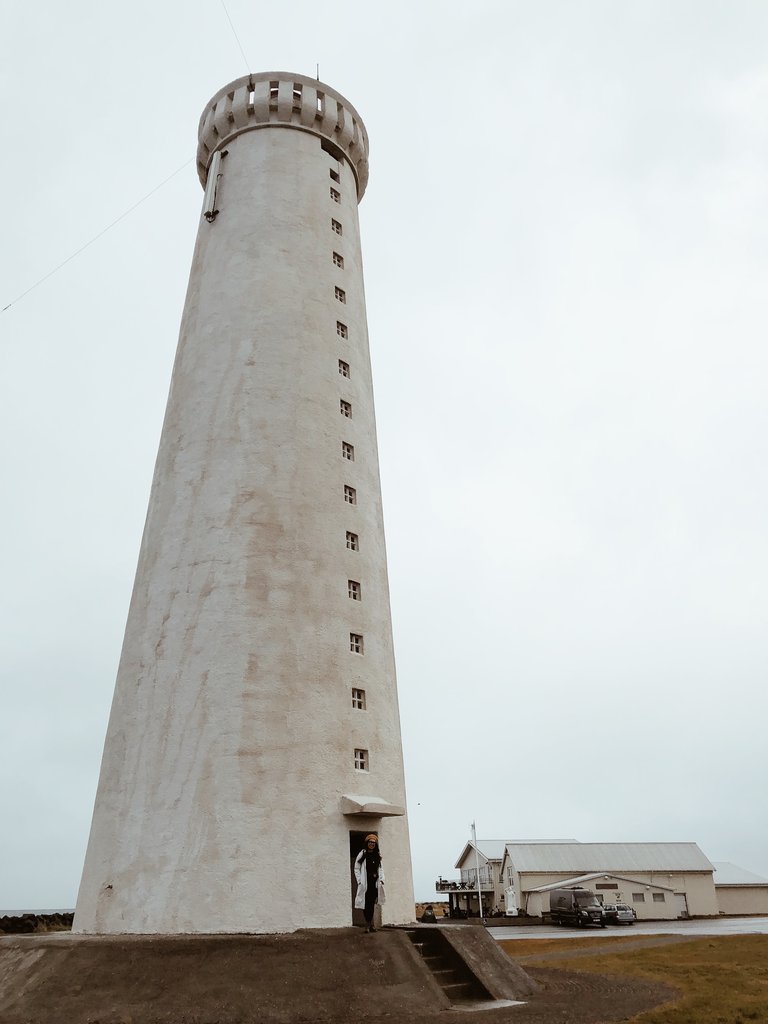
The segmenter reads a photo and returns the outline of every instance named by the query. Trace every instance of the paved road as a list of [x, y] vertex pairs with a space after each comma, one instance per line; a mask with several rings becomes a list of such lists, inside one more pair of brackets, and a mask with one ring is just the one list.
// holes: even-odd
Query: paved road
[[609, 926], [605, 928], [573, 928], [553, 926], [535, 926], [495, 927], [487, 930], [497, 940], [515, 939], [586, 938], [604, 939], [613, 938], [620, 934], [650, 935], [669, 934], [695, 937], [697, 936], [747, 934], [768, 934], [768, 917], [750, 917], [746, 918], [725, 918], [698, 920], [685, 920], [661, 922], [637, 922], [633, 925]]

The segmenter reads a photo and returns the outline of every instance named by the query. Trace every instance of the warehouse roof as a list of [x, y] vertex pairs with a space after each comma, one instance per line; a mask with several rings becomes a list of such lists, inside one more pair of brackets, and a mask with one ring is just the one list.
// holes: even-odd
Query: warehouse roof
[[[577, 840], [570, 839], [566, 840], [547, 840], [543, 841], [537, 840], [515, 841], [493, 840], [477, 840], [477, 849], [481, 856], [488, 860], [502, 861], [506, 845], [540, 845], [544, 843], [549, 845], [562, 843], [577, 844]], [[474, 850], [474, 844], [470, 840], [462, 850], [454, 867], [459, 868], [468, 854]]]
[[[541, 893], [561, 888], [583, 887], [583, 883], [610, 877], [638, 886], [647, 885], [644, 882], [614, 873], [609, 875], [603, 872], [596, 872], [565, 879], [532, 888], [529, 892], [536, 893]], [[654, 883], [650, 888], [674, 891], [671, 887]], [[616, 899], [610, 892], [605, 894], [608, 899]]]
[[[488, 860], [501, 860], [504, 854], [506, 844], [504, 840], [477, 840], [477, 849], [482, 858]], [[459, 868], [467, 855], [475, 849], [475, 845], [469, 840], [463, 849], [455, 865], [456, 868]]]
[[520, 844], [506, 843], [505, 856], [518, 872], [567, 872], [573, 874], [607, 871], [633, 872], [664, 871], [713, 871], [713, 866], [695, 843], [592, 843]]
[[760, 876], [729, 862], [713, 862], [715, 869], [714, 886], [768, 886], [768, 879]]

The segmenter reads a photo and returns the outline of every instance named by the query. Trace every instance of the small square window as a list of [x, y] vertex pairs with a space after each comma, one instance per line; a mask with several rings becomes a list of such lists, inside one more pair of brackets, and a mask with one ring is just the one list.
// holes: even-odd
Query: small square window
[[350, 633], [350, 652], [362, 655], [363, 653], [363, 636], [359, 634]]
[[337, 235], [341, 236], [343, 233], [343, 231], [341, 223], [334, 219], [331, 219], [332, 229]]
[[345, 502], [353, 505], [357, 505], [356, 489], [348, 485], [344, 485], [344, 496]]
[[355, 749], [354, 754], [354, 766], [356, 770], [364, 771], [368, 771], [369, 761], [369, 755], [367, 750], [361, 749]]
[[365, 691], [361, 689], [352, 688], [352, 706], [354, 709], [365, 710], [366, 706], [366, 698]]
[[331, 186], [330, 189], [330, 196], [335, 203], [340, 203], [341, 199], [341, 195], [338, 190]]
[[334, 265], [340, 269], [344, 269], [344, 260], [341, 255], [334, 251], [332, 257]]
[[349, 338], [348, 337], [348, 329], [347, 325], [341, 322], [337, 321], [336, 326], [337, 335], [345, 339]]
[[357, 601], [361, 601], [361, 586], [358, 581], [348, 580], [348, 597], [353, 600]]
[[342, 303], [346, 303], [346, 295], [345, 291], [337, 286], [335, 286], [335, 298]]
[[633, 902], [638, 903], [645, 903], [645, 896], [643, 892], [636, 892], [632, 894]]
[[340, 359], [338, 360], [339, 374], [346, 378], [350, 378], [350, 367], [348, 363]]
[[329, 169], [330, 178], [335, 182], [340, 183], [340, 176], [338, 172], [332, 169]]
[[653, 893], [653, 902], [661, 903], [665, 903], [665, 893]]
[[350, 403], [342, 399], [340, 402], [340, 411], [341, 415], [347, 418], [352, 418], [352, 407]]
[[346, 545], [347, 549], [354, 551], [359, 551], [359, 539], [358, 535], [350, 531], [346, 531]]
[[342, 454], [343, 458], [349, 461], [355, 461], [354, 446], [351, 444], [346, 442], [342, 442]]

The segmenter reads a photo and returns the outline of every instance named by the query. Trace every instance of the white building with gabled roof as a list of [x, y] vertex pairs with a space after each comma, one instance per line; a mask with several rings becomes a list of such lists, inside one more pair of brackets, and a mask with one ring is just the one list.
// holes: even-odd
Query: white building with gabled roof
[[478, 873], [483, 915], [491, 914], [495, 908], [503, 908], [503, 887], [500, 881], [500, 868], [506, 845], [505, 840], [479, 840], [476, 845], [471, 841], [467, 841], [454, 866], [459, 872], [459, 878], [451, 880], [439, 877], [435, 884], [436, 892], [448, 896], [450, 916], [478, 916]]
[[548, 912], [548, 893], [552, 888], [578, 886], [592, 889], [604, 903], [626, 902], [634, 909], [639, 919], [671, 919], [680, 917], [717, 915], [719, 910], [713, 879], [714, 867], [695, 843], [506, 843], [501, 863], [500, 884], [507, 893], [507, 902], [512, 895], [523, 913], [539, 917]]
[[[470, 840], [465, 845], [454, 866], [459, 872], [459, 879], [443, 879], [441, 875], [435, 883], [436, 892], [448, 895], [450, 916], [478, 916], [478, 866], [484, 916], [504, 912], [506, 905], [505, 885], [501, 873], [502, 860], [509, 841], [501, 840], [478, 840], [476, 845]], [[575, 840], [552, 840], [552, 845], [560, 842], [575, 843]], [[528, 841], [526, 845], [536, 845], [536, 841]]]

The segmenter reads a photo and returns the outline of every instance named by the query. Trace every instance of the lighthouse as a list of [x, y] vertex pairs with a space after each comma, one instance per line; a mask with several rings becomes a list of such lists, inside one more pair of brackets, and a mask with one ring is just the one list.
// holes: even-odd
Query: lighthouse
[[80, 933], [265, 933], [353, 924], [352, 862], [367, 833], [378, 833], [386, 881], [383, 923], [412, 921], [414, 906], [358, 212], [368, 179], [368, 139], [362, 119], [346, 98], [316, 79], [269, 71], [233, 81], [212, 98], [200, 120], [197, 165], [204, 196], [170, 389], [113, 700], [74, 925]]

